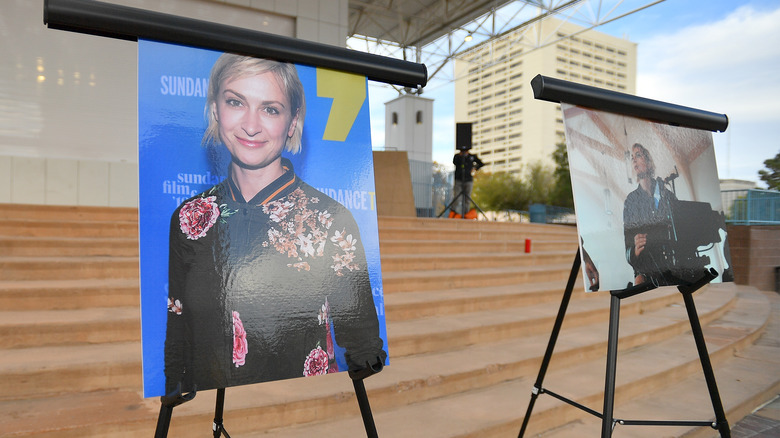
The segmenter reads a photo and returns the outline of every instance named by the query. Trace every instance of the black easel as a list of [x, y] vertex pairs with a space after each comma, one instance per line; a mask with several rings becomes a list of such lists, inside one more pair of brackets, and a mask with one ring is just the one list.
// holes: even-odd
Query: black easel
[[162, 438], [167, 437], [168, 432], [173, 410], [174, 407], [192, 400], [196, 395], [195, 391], [186, 394], [182, 394], [179, 387], [178, 394], [162, 396], [160, 400], [161, 402], [161, 406], [156, 427], [155, 438]]
[[[154, 438], [163, 438], [167, 437], [173, 409], [174, 407], [194, 399], [196, 392], [184, 394], [179, 394], [172, 396], [165, 396], [161, 397], [161, 406]], [[225, 392], [225, 388], [218, 388], [217, 392], [215, 408], [215, 415], [212, 428], [214, 438], [219, 438], [224, 435], [226, 438], [230, 438], [230, 436], [223, 426], [223, 419]]]
[[384, 364], [380, 357], [373, 365], [367, 362], [365, 368], [355, 371], [351, 370], [347, 372], [352, 380], [364, 425], [367, 438], [378, 438], [377, 432], [370, 406], [363, 380], [372, 375], [380, 372], [383, 368]]
[[[384, 365], [381, 359], [377, 358], [376, 364], [366, 363], [366, 367], [355, 371], [348, 371], [349, 376], [352, 380], [364, 425], [367, 438], [378, 438], [377, 432], [363, 380], [368, 377], [381, 371]], [[174, 395], [161, 397], [161, 406], [155, 433], [155, 438], [167, 438], [173, 408], [195, 398], [196, 392], [183, 394], [179, 393]], [[219, 388], [217, 391], [214, 420], [212, 429], [214, 438], [226, 437], [231, 438], [224, 427], [223, 420], [225, 393], [225, 388]]]
[[518, 437], [523, 438], [536, 400], [540, 394], [548, 394], [557, 399], [602, 419], [601, 438], [610, 438], [615, 425], [675, 426], [708, 426], [719, 431], [721, 438], [730, 438], [730, 431], [718, 390], [699, 320], [692, 297], [693, 293], [717, 277], [717, 273], [713, 268], [705, 272], [703, 277], [697, 282], [678, 286], [685, 304], [716, 418], [716, 422], [702, 421], [625, 420], [614, 418], [613, 414], [617, 355], [620, 300], [657, 288], [649, 282], [622, 290], [611, 291], [608, 345], [603, 412], [598, 412], [544, 388], [543, 383], [572, 293], [574, 284], [581, 264], [580, 253], [578, 249], [542, 363]]

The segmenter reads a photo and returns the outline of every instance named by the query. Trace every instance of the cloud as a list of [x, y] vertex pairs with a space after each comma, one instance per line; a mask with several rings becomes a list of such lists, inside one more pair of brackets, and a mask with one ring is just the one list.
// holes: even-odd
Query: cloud
[[777, 128], [780, 124], [780, 80], [776, 77], [780, 71], [780, 25], [780, 8], [760, 11], [748, 5], [736, 9], [719, 20], [704, 24], [697, 24], [682, 28], [675, 32], [652, 37], [639, 43], [637, 89], [640, 96], [729, 115], [729, 126], [726, 132], [714, 134], [715, 151], [721, 178], [734, 178], [758, 181], [758, 170], [763, 169], [763, 160], [775, 156], [780, 149], [776, 138]]
[[780, 69], [780, 36], [780, 8], [770, 11], [758, 11], [749, 6], [742, 6], [719, 21], [686, 27], [674, 33], [657, 36], [639, 44], [638, 75], [638, 95], [727, 114], [732, 118], [743, 118], [753, 120], [780, 120], [780, 80], [776, 77]]

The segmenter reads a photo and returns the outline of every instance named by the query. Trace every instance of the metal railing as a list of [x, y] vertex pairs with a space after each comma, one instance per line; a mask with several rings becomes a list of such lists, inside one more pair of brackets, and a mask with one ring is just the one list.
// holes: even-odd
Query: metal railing
[[723, 209], [726, 216], [726, 223], [734, 225], [780, 225], [780, 192], [773, 190], [750, 189], [748, 190], [727, 190], [721, 192]]
[[450, 199], [452, 187], [453, 172], [448, 172], [441, 166], [431, 162], [409, 159], [409, 162], [415, 206], [418, 217], [436, 217], [447, 205]]
[[[726, 190], [721, 192], [723, 209], [728, 224], [741, 225], [780, 225], [780, 192], [775, 190], [748, 189], [750, 190]], [[445, 170], [444, 166], [429, 162], [409, 159], [409, 163], [417, 217], [436, 217], [448, 204], [451, 198], [453, 179], [453, 172]], [[576, 217], [573, 209], [547, 205], [532, 204], [527, 211], [510, 210], [498, 212], [485, 212], [489, 220], [513, 222], [529, 222], [567, 224], [576, 224]]]

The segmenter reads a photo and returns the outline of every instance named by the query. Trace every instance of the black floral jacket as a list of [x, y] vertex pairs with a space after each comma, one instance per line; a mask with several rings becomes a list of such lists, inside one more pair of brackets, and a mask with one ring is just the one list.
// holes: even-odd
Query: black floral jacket
[[184, 202], [172, 215], [170, 235], [168, 319], [165, 347], [166, 394], [211, 389], [339, 371], [335, 358], [338, 347], [344, 348], [346, 363], [350, 369], [358, 369], [385, 358], [363, 249], [357, 225], [349, 211], [342, 205], [303, 182], [295, 174], [289, 161], [284, 159], [286, 173], [248, 202], [244, 201], [231, 178]]

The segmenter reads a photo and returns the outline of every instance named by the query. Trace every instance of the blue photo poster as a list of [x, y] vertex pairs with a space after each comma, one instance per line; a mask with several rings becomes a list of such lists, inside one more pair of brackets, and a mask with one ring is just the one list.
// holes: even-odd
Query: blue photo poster
[[366, 77], [336, 71], [149, 41], [139, 41], [138, 103], [139, 139], [139, 219], [144, 396], [148, 397], [338, 372], [387, 360], [387, 352]]

